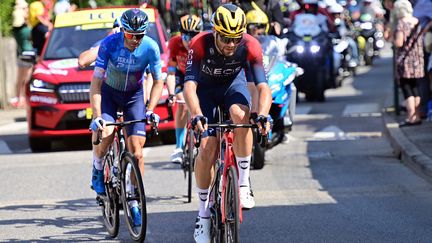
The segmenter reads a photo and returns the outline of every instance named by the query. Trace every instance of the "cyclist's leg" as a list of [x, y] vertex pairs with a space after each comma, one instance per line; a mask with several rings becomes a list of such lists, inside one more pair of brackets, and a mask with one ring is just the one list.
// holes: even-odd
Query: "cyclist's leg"
[[[250, 192], [249, 176], [251, 156], [252, 152], [253, 136], [251, 129], [235, 129], [234, 134], [234, 142], [233, 146], [239, 171], [239, 180], [241, 203], [244, 208], [251, 208], [255, 205], [253, 197]], [[234, 123], [249, 123], [250, 111], [250, 104], [251, 104], [249, 91], [245, 79], [244, 73], [242, 71], [229, 87], [224, 96], [225, 103], [229, 108], [230, 116]]]
[[[202, 136], [200, 148], [195, 164], [195, 175], [197, 188], [196, 189], [199, 200], [199, 211], [194, 232], [194, 238], [196, 242], [210, 242], [210, 210], [208, 206], [208, 193], [212, 178], [212, 168], [217, 156], [217, 147], [218, 143], [215, 129], [208, 129]], [[217, 102], [213, 98], [212, 92], [216, 93], [216, 89], [208, 88], [200, 88], [197, 93], [203, 115], [208, 118], [208, 123], [213, 123], [216, 121], [214, 112], [217, 106]]]
[[[175, 124], [176, 144], [175, 149], [171, 156], [171, 161], [175, 162], [180, 163], [182, 158], [181, 158], [183, 153], [182, 148], [185, 139], [185, 135], [187, 119], [187, 109], [186, 105], [182, 103], [178, 103], [175, 116]], [[183, 89], [184, 75], [178, 69], [176, 72], [176, 87], [175, 91], [177, 100], [184, 100], [183, 93], [182, 94]]]
[[[134, 155], [137, 160], [142, 177], [144, 173], [144, 160], [142, 152], [142, 149], [145, 144], [146, 140], [146, 128], [144, 123], [137, 123], [126, 126], [127, 146], [129, 151]], [[124, 117], [125, 121], [141, 119], [145, 117], [145, 106], [143, 96], [143, 89], [138, 89], [140, 90], [130, 92], [126, 92], [124, 101], [126, 102], [124, 105]]]
[[[107, 126], [102, 133], [102, 142], [98, 145], [93, 145], [93, 159], [92, 182], [92, 186], [95, 191], [99, 194], [105, 193], [105, 188], [103, 180], [103, 165], [102, 161], [109, 147], [112, 143], [113, 139], [113, 132], [114, 128], [110, 126]], [[110, 122], [114, 122], [116, 117], [117, 108], [118, 108], [116, 100], [119, 98], [114, 95], [114, 91], [103, 82], [101, 89], [101, 97], [103, 97], [101, 101], [101, 107], [102, 117], [105, 121]], [[97, 138], [97, 133], [93, 132], [92, 137], [92, 141], [95, 141]]]

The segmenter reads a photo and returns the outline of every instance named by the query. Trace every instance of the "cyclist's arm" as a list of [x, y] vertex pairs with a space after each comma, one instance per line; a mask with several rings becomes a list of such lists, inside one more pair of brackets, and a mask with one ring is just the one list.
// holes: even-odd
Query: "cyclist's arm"
[[82, 52], [79, 56], [78, 61], [79, 67], [84, 68], [88, 66], [96, 60], [98, 54], [99, 46], [92, 48]]
[[168, 65], [168, 75], [166, 81], [167, 86], [168, 90], [168, 93], [171, 95], [175, 94], [175, 84], [176, 86], [175, 76], [177, 64], [174, 60], [170, 59]]
[[107, 48], [106, 42], [103, 41], [100, 46], [97, 57], [92, 79], [90, 87], [90, 101], [93, 114], [93, 118], [101, 117], [101, 86], [105, 76], [105, 72], [108, 66], [109, 52]]
[[245, 66], [246, 72], [250, 72], [252, 75], [247, 74], [247, 77], [251, 75], [257, 88], [258, 94], [258, 114], [267, 116], [271, 107], [272, 99], [271, 91], [268, 85], [263, 64], [263, 59], [262, 50], [261, 46], [257, 40], [249, 35], [246, 36], [249, 40], [247, 43], [248, 55], [247, 57], [249, 64]]
[[201, 116], [203, 115], [200, 106], [198, 97], [196, 93], [197, 87], [197, 83], [191, 80], [187, 80], [184, 85], [184, 89], [183, 92], [186, 104], [191, 114], [191, 117]]
[[105, 73], [105, 70], [99, 67], [95, 67], [94, 73], [93, 76], [90, 87], [90, 101], [93, 115], [93, 119], [101, 116], [101, 87]]
[[153, 42], [149, 52], [150, 60], [150, 68], [151, 74], [153, 78], [153, 85], [150, 92], [150, 96], [148, 101], [148, 105], [147, 109], [152, 111], [156, 107], [162, 93], [163, 88], [164, 86], [164, 82], [162, 78], [161, 67], [162, 66], [160, 57], [160, 53], [159, 48], [155, 42]]

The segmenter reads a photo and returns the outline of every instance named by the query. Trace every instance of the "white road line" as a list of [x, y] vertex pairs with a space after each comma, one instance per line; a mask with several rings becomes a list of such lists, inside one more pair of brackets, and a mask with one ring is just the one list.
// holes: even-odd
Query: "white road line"
[[12, 152], [5, 141], [4, 140], [0, 140], [0, 154], [11, 154]]
[[0, 126], [0, 133], [3, 134], [24, 134], [28, 132], [27, 123], [28, 122], [13, 122], [15, 123], [11, 123]]
[[312, 107], [313, 106], [296, 106], [296, 110], [295, 111], [296, 115], [299, 114], [297, 115], [307, 114], [311, 111]]
[[352, 138], [350, 138], [346, 135], [344, 131], [343, 131], [338, 127], [333, 125], [331, 126], [325, 127], [325, 128], [315, 133], [314, 134], [311, 140], [308, 139], [308, 141], [315, 140], [352, 140]]
[[351, 116], [352, 114], [367, 113], [379, 113], [379, 105], [376, 103], [363, 103], [361, 104], [350, 104], [346, 105], [342, 115], [345, 116]]

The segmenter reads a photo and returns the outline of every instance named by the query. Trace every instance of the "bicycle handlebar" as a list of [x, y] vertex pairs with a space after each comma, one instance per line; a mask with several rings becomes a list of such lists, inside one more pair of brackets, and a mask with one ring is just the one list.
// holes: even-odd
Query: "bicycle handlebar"
[[[146, 123], [148, 119], [144, 118], [143, 119], [133, 120], [120, 122], [106, 123], [106, 126], [117, 126], [121, 128], [127, 125], [142, 122]], [[151, 127], [150, 137], [159, 135], [158, 134], [157, 122], [156, 124], [156, 122], [152, 122]], [[97, 131], [97, 136], [95, 141], [93, 141], [93, 145], [97, 145], [101, 143], [102, 139], [102, 135], [101, 137], [102, 131], [100, 130]]]

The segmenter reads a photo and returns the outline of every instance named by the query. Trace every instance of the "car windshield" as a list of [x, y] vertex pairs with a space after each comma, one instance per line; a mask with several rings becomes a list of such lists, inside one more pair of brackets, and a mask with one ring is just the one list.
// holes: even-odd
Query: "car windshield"
[[[44, 56], [44, 60], [66, 59], [73, 58], [78, 58], [79, 54], [84, 51], [91, 47], [99, 44], [101, 40], [107, 36], [111, 29], [110, 28], [90, 29], [86, 29], [79, 26], [72, 26], [70, 27], [55, 28], [52, 33]], [[162, 54], [163, 51], [155, 23], [150, 23], [148, 28], [147, 35], [157, 42]]]

